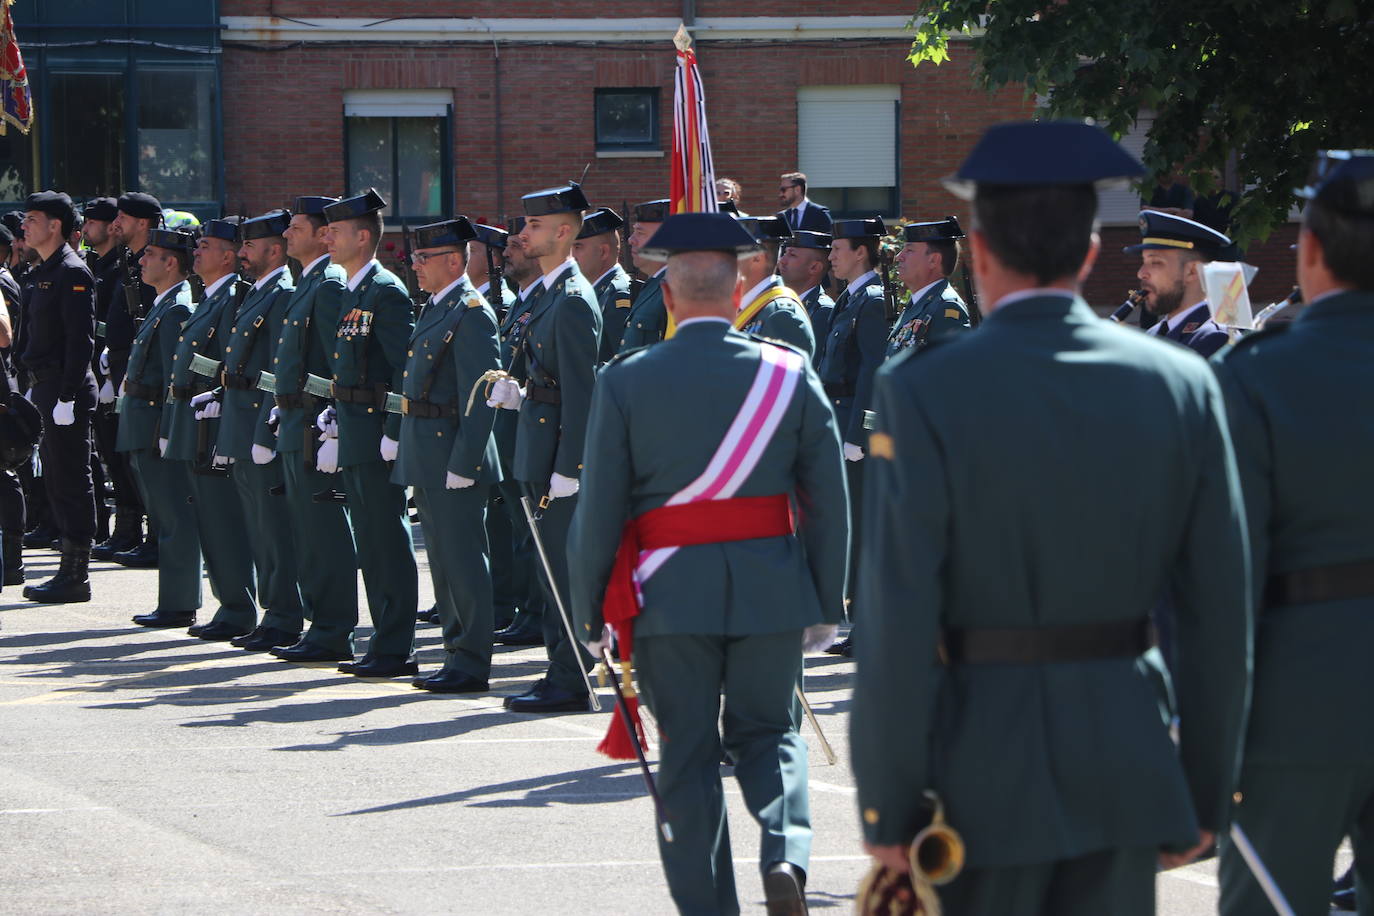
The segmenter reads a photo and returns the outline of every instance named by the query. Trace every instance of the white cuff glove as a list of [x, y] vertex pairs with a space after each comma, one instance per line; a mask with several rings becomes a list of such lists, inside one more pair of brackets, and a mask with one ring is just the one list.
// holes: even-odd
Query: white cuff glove
[[326, 407], [317, 417], [315, 423], [316, 427], [320, 429], [322, 433], [331, 438], [337, 438], [338, 434], [337, 417], [336, 411], [334, 407]]
[[264, 446], [254, 444], [252, 447], [252, 459], [255, 465], [264, 465], [269, 463], [275, 458], [276, 452]]
[[604, 624], [599, 639], [594, 641], [587, 641], [583, 643], [584, 646], [594, 659], [602, 660], [603, 651], [612, 648], [614, 640], [613, 630], [609, 624]]
[[168, 448], [169, 440], [166, 438], [159, 438], [158, 442], [159, 444], [159, 450], [160, 456], [165, 457]]
[[525, 395], [523, 391], [515, 381], [502, 378], [494, 382], [489, 398], [486, 403], [490, 407], [518, 410]]
[[453, 473], [451, 471], [446, 474], [445, 488], [450, 490], [463, 489], [469, 488], [475, 485], [476, 480]]
[[110, 373], [110, 360], [108, 350], [102, 350], [98, 358], [98, 363], [101, 373], [108, 377]]
[[322, 444], [316, 456], [316, 469], [322, 473], [331, 474], [338, 472], [338, 459], [339, 443], [337, 438], [321, 435], [320, 440]]
[[216, 454], [212, 460], [213, 467], [226, 467], [232, 464], [235, 460], [231, 457]]
[[837, 640], [838, 632], [838, 625], [821, 623], [806, 627], [803, 633], [802, 642], [802, 654], [808, 654], [822, 652], [834, 645]]
[[191, 398], [190, 403], [196, 420], [214, 419], [220, 417], [220, 405], [215, 392], [206, 392]]
[[75, 420], [74, 401], [58, 401], [55, 405], [52, 412], [52, 417], [55, 424], [59, 426], [66, 426], [73, 425]]
[[116, 398], [114, 389], [111, 381], [107, 378], [100, 389], [98, 395], [98, 401], [102, 404], [112, 404]]
[[847, 442], [843, 444], [843, 455], [845, 460], [855, 462], [862, 460], [864, 457], [864, 450], [859, 446]]
[[571, 497], [578, 492], [580, 484], [577, 479], [563, 476], [555, 472], [552, 476], [549, 487], [549, 498], [554, 499]]
[[396, 460], [398, 453], [398, 442], [384, 435], [381, 440], [379, 449], [382, 460], [389, 462]]
[[274, 406], [269, 410], [268, 426], [275, 435], [280, 423], [280, 408]]

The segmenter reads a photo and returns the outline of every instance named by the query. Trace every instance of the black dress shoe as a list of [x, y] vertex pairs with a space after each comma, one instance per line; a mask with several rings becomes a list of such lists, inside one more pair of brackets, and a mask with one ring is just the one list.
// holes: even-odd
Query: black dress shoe
[[852, 636], [832, 645], [825, 650], [826, 654], [841, 656], [847, 658], [852, 658], [853, 654], [853, 645]]
[[361, 677], [372, 677], [387, 678], [403, 676], [414, 676], [418, 674], [418, 665], [414, 659], [391, 657], [377, 657], [365, 656], [362, 660], [355, 662], [346, 662], [338, 666], [339, 672]]
[[542, 623], [532, 615], [520, 612], [509, 627], [494, 634], [495, 641], [503, 645], [512, 646], [524, 646], [539, 645], [543, 643]]
[[525, 694], [506, 698], [503, 704], [506, 709], [514, 712], [541, 713], [584, 711], [588, 710], [588, 697], [584, 694], [577, 694], [554, 686], [545, 681], [540, 681], [536, 688]]
[[265, 627], [259, 626], [251, 633], [244, 637], [231, 640], [231, 644], [250, 652], [263, 652], [275, 647], [284, 647], [296, 644], [302, 635], [298, 632], [291, 632], [273, 627]]
[[111, 558], [115, 563], [131, 568], [156, 568], [158, 564], [158, 550], [156, 542], [149, 540], [132, 549], [114, 554]]
[[427, 677], [417, 678], [411, 682], [415, 688], [437, 693], [463, 693], [484, 692], [489, 689], [488, 681], [456, 670], [441, 671]]
[[138, 625], [150, 628], [181, 628], [193, 624], [196, 614], [192, 611], [181, 611], [173, 612], [158, 610], [148, 614], [135, 615], [131, 620]]
[[428, 609], [419, 611], [416, 616], [417, 622], [432, 623], [438, 623], [440, 619], [436, 604]]
[[290, 646], [286, 646], [268, 649], [271, 655], [284, 660], [294, 662], [351, 662], [354, 657], [352, 652], [348, 650], [329, 650], [303, 641]]
[[245, 635], [245, 631], [238, 627], [220, 622], [213, 621], [202, 626], [198, 626], [194, 628], [196, 632], [192, 633], [188, 628], [188, 634], [207, 641], [229, 641], [237, 637]]
[[765, 875], [764, 880], [766, 911], [770, 916], [806, 916], [807, 912], [804, 893], [805, 875], [797, 866], [787, 862], [773, 863]]

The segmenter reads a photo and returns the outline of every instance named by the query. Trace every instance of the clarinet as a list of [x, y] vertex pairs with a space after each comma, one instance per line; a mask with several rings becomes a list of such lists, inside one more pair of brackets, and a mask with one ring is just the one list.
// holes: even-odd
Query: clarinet
[[1116, 323], [1123, 323], [1129, 318], [1136, 308], [1142, 305], [1146, 299], [1146, 293], [1138, 288], [1129, 292], [1125, 302], [1108, 317]]

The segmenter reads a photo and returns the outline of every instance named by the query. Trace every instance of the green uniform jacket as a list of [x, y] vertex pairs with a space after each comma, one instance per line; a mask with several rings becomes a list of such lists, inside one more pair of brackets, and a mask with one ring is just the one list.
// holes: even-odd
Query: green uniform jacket
[[618, 352], [622, 353], [660, 341], [665, 337], [667, 326], [667, 315], [662, 294], [662, 271], [646, 280], [626, 318]]
[[[542, 287], [536, 280], [535, 285], [526, 289], [527, 295], [517, 294], [500, 325], [500, 349], [501, 367], [519, 378], [525, 378], [526, 372], [522, 346], [525, 332], [534, 307], [538, 302]], [[518, 412], [498, 408], [493, 425], [493, 431], [498, 451], [503, 479], [513, 479], [513, 465], [519, 421]]]
[[[1256, 599], [1261, 604], [1267, 577], [1374, 558], [1374, 333], [1374, 292], [1346, 292], [1312, 302], [1291, 324], [1251, 335], [1217, 356], [1215, 367], [1226, 397], [1247, 506]], [[1370, 647], [1374, 642], [1374, 597], [1258, 609], [1253, 709], [1246, 741], [1246, 762], [1340, 767], [1367, 766], [1374, 758], [1374, 728], [1370, 727], [1370, 706], [1374, 699], [1374, 665], [1370, 665]]]
[[[515, 302], [517, 295], [503, 280], [500, 287], [501, 297], [501, 304], [499, 308], [492, 308], [498, 322], [503, 322], [508, 315], [510, 308]], [[490, 282], [483, 282], [481, 288], [477, 288], [477, 294], [491, 305], [489, 296]], [[468, 278], [470, 285], [472, 278]]]
[[[819, 284], [802, 296], [802, 303], [810, 320], [814, 337], [819, 344], [826, 340], [834, 307], [834, 302]], [[813, 366], [819, 365], [823, 347], [817, 346], [812, 362]]]
[[603, 363], [612, 358], [619, 350], [626, 324], [632, 309], [630, 275], [618, 263], [592, 285], [600, 306], [602, 317], [602, 327], [598, 360]]
[[582, 469], [584, 439], [593, 386], [596, 375], [601, 316], [592, 287], [571, 261], [558, 271], [554, 280], [542, 293], [537, 290], [538, 300], [532, 309], [523, 344], [526, 378], [531, 385], [557, 388], [560, 404], [549, 404], [526, 396], [519, 410], [519, 422], [513, 469], [513, 478], [539, 487], [546, 486], [555, 472], [570, 478], [578, 478]]
[[941, 279], [924, 292], [919, 299], [914, 299], [904, 308], [888, 338], [886, 356], [890, 358], [908, 348], [922, 349], [929, 341], [950, 334], [960, 333], [973, 329], [966, 305], [947, 279]]
[[[220, 428], [216, 442], [218, 454], [240, 460], [251, 460], [252, 450], [264, 421], [264, 404], [270, 410], [272, 395], [258, 388], [257, 381], [261, 372], [272, 368], [270, 352], [273, 341], [294, 289], [293, 277], [288, 269], [283, 269], [274, 280], [250, 292], [237, 310], [226, 334], [222, 332], [224, 371], [228, 376], [238, 376], [249, 380], [253, 387], [246, 390], [224, 387]], [[267, 447], [276, 449], [274, 442]]]
[[[199, 303], [182, 327], [176, 345], [169, 382], [172, 387], [191, 388], [193, 383], [208, 390], [219, 385], [219, 379], [199, 375], [191, 371], [192, 357], [198, 354], [214, 360], [222, 360], [222, 347], [217, 328], [223, 313], [233, 310], [237, 286], [242, 282], [237, 274], [232, 274], [209, 296]], [[196, 420], [189, 399], [175, 401], [168, 399], [163, 408], [162, 429], [169, 442], [165, 458], [192, 462], [197, 458], [199, 433], [204, 424], [208, 424], [207, 442], [210, 447], [215, 443], [220, 421], [216, 419]]]
[[158, 449], [161, 432], [162, 405], [167, 390], [181, 326], [191, 315], [193, 307], [189, 282], [183, 281], [157, 300], [141, 324], [131, 347], [124, 381], [156, 387], [163, 396], [156, 399], [135, 399], [126, 394], [120, 397], [116, 449], [121, 452], [143, 449]]
[[[851, 727], [852, 755], [865, 836], [878, 844], [908, 843], [928, 818], [920, 792], [934, 788], [966, 842], [970, 867], [1040, 864], [1114, 847], [1182, 847], [1196, 842], [1198, 826], [1217, 831], [1226, 823], [1245, 717], [1250, 669], [1249, 572], [1242, 497], [1219, 387], [1202, 359], [1096, 317], [1083, 300], [1067, 295], [1027, 297], [991, 312], [978, 331], [893, 360], [878, 374], [877, 425], [870, 439], [859, 599], [864, 610]], [[940, 629], [1028, 628], [1144, 619], [1167, 586], [1177, 595], [1178, 651], [1175, 682], [1182, 733], [1176, 749], [1148, 656], [1052, 664], [938, 664]], [[1122, 485], [1122, 472], [1148, 460], [1153, 486]]]
[[887, 329], [882, 285], [877, 279], [852, 294], [842, 293], [833, 310], [827, 335], [821, 347], [821, 356], [817, 370], [836, 413], [842, 441], [863, 447], [868, 439], [863, 420], [865, 412], [872, 408], [873, 377], [885, 356]]
[[[789, 290], [789, 295], [775, 299], [759, 311], [750, 322], [740, 329], [743, 333], [783, 342], [803, 351], [809, 360], [813, 359], [816, 349], [816, 340], [806, 311], [799, 298]], [[781, 278], [774, 274], [760, 291], [760, 296], [776, 288], [785, 288]], [[742, 303], [742, 309], [747, 308], [750, 303]]]
[[[375, 387], [379, 390], [401, 391], [407, 343], [413, 327], [412, 304], [401, 280], [374, 260], [363, 269], [364, 276], [355, 290], [345, 289], [342, 293], [331, 361], [336, 385], [344, 387]], [[344, 467], [380, 460], [379, 444], [383, 436], [399, 441], [400, 415], [384, 413], [383, 407], [338, 401], [336, 405], [339, 428], [339, 466]]]
[[[276, 380], [276, 394], [291, 395], [304, 393], [307, 373], [329, 379], [332, 375], [328, 357], [333, 348], [339, 317], [339, 308], [346, 281], [344, 269], [326, 260], [302, 276], [290, 296], [280, 323], [279, 333], [271, 350], [272, 370]], [[276, 435], [272, 434], [268, 422], [275, 398], [265, 396], [256, 431], [255, 443], [283, 452], [298, 452], [303, 450], [306, 429], [311, 427], [319, 408], [287, 409], [279, 412], [280, 422]], [[316, 401], [308, 398], [307, 403], [313, 405]]]
[[[583, 483], [569, 541], [572, 610], [579, 632], [601, 633], [602, 599], [625, 522], [661, 505], [705, 472], [756, 377], [763, 341], [739, 333], [723, 322], [692, 323], [661, 344], [618, 358], [602, 370], [594, 397]], [[742, 497], [790, 493], [801, 508], [798, 535], [682, 547], [644, 585], [644, 610], [635, 623], [636, 637], [684, 634], [742, 635], [779, 632], [842, 619], [848, 533], [846, 484], [833, 414], [809, 365], [760, 461], [736, 495]]]
[[406, 398], [455, 407], [457, 416], [436, 418], [402, 415], [398, 456], [392, 476], [393, 484], [444, 489], [448, 472], [475, 480], [478, 485], [489, 485], [502, 479], [492, 431], [495, 409], [488, 407], [480, 391], [473, 401], [471, 414], [464, 416], [469, 394], [483, 373], [499, 367], [499, 346], [496, 315], [465, 277], [439, 301], [425, 305], [410, 339], [402, 392]]

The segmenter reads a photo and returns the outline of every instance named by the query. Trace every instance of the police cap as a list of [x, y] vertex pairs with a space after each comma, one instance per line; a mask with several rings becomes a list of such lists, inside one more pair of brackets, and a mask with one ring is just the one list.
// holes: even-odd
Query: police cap
[[1331, 210], [1355, 216], [1374, 216], [1374, 150], [1327, 150], [1319, 153], [1307, 185], [1295, 192], [1299, 198], [1315, 201]]
[[133, 217], [138, 218], [152, 220], [155, 225], [160, 225], [162, 218], [162, 207], [158, 199], [151, 195], [143, 192], [126, 192], [117, 199], [117, 209]]
[[649, 260], [663, 261], [675, 254], [700, 251], [717, 251], [743, 256], [751, 255], [759, 250], [759, 244], [740, 222], [727, 214], [698, 212], [670, 215], [644, 245], [639, 255]]
[[240, 227], [240, 233], [243, 241], [267, 238], [282, 237], [290, 222], [292, 214], [289, 210], [280, 209], [243, 221]]
[[577, 239], [585, 239], [604, 234], [614, 231], [624, 226], [624, 220], [611, 208], [602, 207], [591, 211], [584, 215], [582, 228]]
[[477, 238], [477, 234], [469, 220], [463, 215], [455, 218], [421, 226], [414, 230], [414, 247], [418, 249], [435, 248], [445, 246], [464, 247], [467, 241]]
[[1099, 189], [1122, 184], [1127, 179], [1144, 175], [1144, 167], [1098, 127], [1081, 121], [1011, 121], [989, 127], [955, 174], [942, 180], [949, 192], [963, 199], [972, 199], [978, 184], [1018, 187], [1094, 186]]
[[373, 188], [369, 188], [365, 193], [345, 198], [323, 206], [322, 213], [327, 222], [331, 223], [351, 219], [359, 218], [387, 208], [387, 201]]

